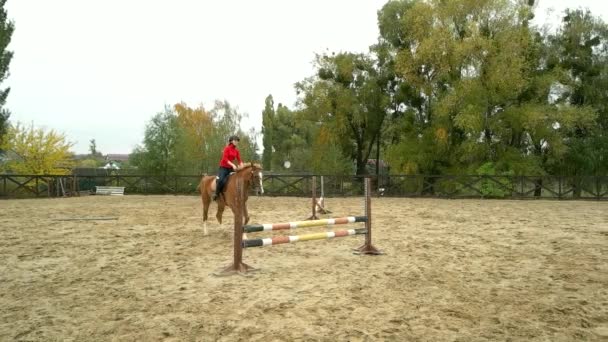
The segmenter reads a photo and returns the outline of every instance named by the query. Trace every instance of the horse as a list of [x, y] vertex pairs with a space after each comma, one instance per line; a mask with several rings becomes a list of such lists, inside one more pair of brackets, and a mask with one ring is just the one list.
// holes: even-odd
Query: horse
[[[263, 177], [262, 172], [262, 167], [256, 163], [247, 163], [229, 175], [222, 192], [216, 200], [218, 205], [216, 216], [217, 220], [221, 225], [223, 212], [226, 206], [230, 207], [234, 214], [234, 202], [236, 195], [236, 187], [237, 179], [242, 179], [242, 183], [244, 196], [242, 204], [243, 211], [244, 225], [249, 222], [249, 216], [246, 203], [248, 198], [249, 190], [252, 183], [258, 194], [263, 194], [264, 190], [262, 181]], [[203, 221], [204, 235], [208, 235], [207, 228], [208, 211], [211, 201], [211, 197], [216, 188], [216, 181], [217, 177], [215, 175], [211, 176], [202, 176], [199, 186], [203, 205]]]

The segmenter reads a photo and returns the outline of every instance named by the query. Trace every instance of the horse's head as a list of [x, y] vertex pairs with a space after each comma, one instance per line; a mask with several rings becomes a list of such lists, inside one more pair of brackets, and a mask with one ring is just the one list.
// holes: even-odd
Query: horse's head
[[238, 172], [243, 178], [245, 180], [251, 181], [255, 190], [256, 190], [256, 194], [264, 194], [263, 183], [263, 179], [262, 168], [260, 164], [254, 163], [246, 163]]

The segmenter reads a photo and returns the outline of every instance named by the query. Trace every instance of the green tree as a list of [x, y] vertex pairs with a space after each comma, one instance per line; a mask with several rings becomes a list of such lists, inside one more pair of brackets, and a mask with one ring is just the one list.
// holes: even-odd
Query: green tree
[[328, 125], [336, 135], [336, 141], [342, 149], [343, 154], [355, 162], [357, 174], [367, 174], [366, 164], [369, 158], [382, 129], [387, 113], [389, 98], [383, 90], [384, 85], [378, 71], [377, 61], [371, 55], [348, 53], [341, 53], [330, 55], [319, 55], [316, 62], [317, 76], [299, 83], [297, 87], [302, 96], [302, 111], [309, 121], [319, 122], [323, 125]]
[[79, 160], [78, 160], [76, 165], [74, 166], [81, 168], [95, 168], [99, 167], [101, 163], [98, 160], [90, 158], [85, 159]]
[[[0, 0], [0, 83], [5, 81], [9, 74], [9, 66], [13, 56], [13, 51], [6, 51], [9, 44], [14, 30], [14, 26], [13, 22], [8, 20], [7, 13], [5, 9], [6, 0]], [[8, 125], [8, 120], [10, 116], [10, 111], [4, 107], [11, 88], [7, 88], [5, 89], [0, 89], [0, 144], [1, 144], [6, 133]]]
[[97, 149], [96, 139], [91, 139], [89, 142], [89, 154], [85, 156], [85, 159], [77, 159], [76, 161], [77, 165], [75, 166], [82, 168], [94, 168], [102, 166], [106, 163], [102, 153]]
[[90, 141], [89, 150], [91, 156], [96, 157], [100, 157], [102, 156], [101, 152], [97, 150], [96, 140], [95, 139], [91, 139]]
[[278, 103], [272, 125], [273, 150], [271, 163], [275, 167], [274, 171], [281, 170], [285, 171], [284, 165], [285, 161], [289, 161], [291, 165], [288, 171], [299, 172], [303, 172], [310, 171], [311, 152], [310, 149], [312, 133], [307, 130], [310, 127], [302, 120], [302, 116], [296, 111], [292, 111], [286, 106]]
[[598, 17], [593, 16], [589, 10], [565, 10], [562, 25], [556, 34], [548, 37], [553, 53], [548, 60], [548, 67], [564, 70], [561, 80], [566, 89], [561, 95], [561, 99], [573, 105], [580, 106], [593, 106], [599, 112], [598, 121], [602, 129], [608, 129], [608, 93], [604, 90], [608, 89], [608, 26]]
[[608, 151], [608, 90], [608, 26], [599, 18], [595, 17], [587, 10], [565, 10], [562, 25], [556, 33], [547, 37], [549, 49], [548, 67], [561, 73], [560, 81], [562, 86], [555, 94], [558, 103], [575, 107], [590, 107], [598, 113], [596, 124], [591, 127], [581, 127], [568, 133], [568, 139], [566, 143], [569, 149], [565, 156], [554, 164], [553, 172], [568, 175], [608, 175], [607, 155]]
[[178, 130], [177, 119], [170, 108], [166, 107], [164, 111], [156, 114], [147, 125], [145, 130], [143, 146], [137, 146], [131, 157], [133, 165], [146, 174], [157, 175], [172, 175], [177, 173], [175, 147], [178, 135]]
[[241, 137], [240, 151], [244, 161], [252, 161], [257, 160], [254, 131], [248, 134], [243, 133], [239, 127], [242, 117], [240, 112], [226, 101], [216, 101], [214, 108], [207, 112], [203, 107], [191, 108], [183, 103], [177, 104], [172, 108], [168, 107], [162, 112], [154, 116], [147, 125], [143, 143], [134, 150], [129, 162], [143, 173], [154, 175], [170, 175], [181, 174], [192, 175], [204, 172], [212, 173], [216, 172], [223, 149], [230, 135], [236, 134]]
[[329, 126], [321, 126], [315, 130], [315, 137], [310, 149], [311, 151], [311, 162], [309, 167], [315, 174], [342, 175], [351, 174], [355, 172], [352, 161], [342, 153], [342, 150], [337, 143], [337, 136], [333, 134]]
[[274, 148], [273, 133], [273, 127], [275, 118], [275, 114], [274, 103], [272, 95], [269, 95], [265, 101], [265, 108], [262, 114], [262, 123], [263, 145], [263, 157], [262, 155], [263, 168], [266, 170], [273, 170], [272, 160], [273, 148]]
[[[399, 140], [390, 150], [391, 161], [400, 170], [418, 173], [449, 173], [472, 172], [487, 162], [495, 163], [499, 171], [542, 174], [554, 160], [559, 159], [567, 150], [564, 140], [568, 132], [590, 126], [595, 114], [587, 108], [561, 107], [549, 102], [549, 95], [558, 78], [558, 74], [546, 68], [542, 41], [530, 26], [531, 8], [526, 4], [504, 0], [471, 2], [466, 0], [442, 1], [409, 1], [397, 24], [403, 26], [398, 30], [383, 30], [389, 33], [384, 41], [398, 43], [395, 69], [404, 82], [415, 88], [404, 104], [404, 113], [395, 129]], [[400, 39], [391, 38], [398, 31]]]

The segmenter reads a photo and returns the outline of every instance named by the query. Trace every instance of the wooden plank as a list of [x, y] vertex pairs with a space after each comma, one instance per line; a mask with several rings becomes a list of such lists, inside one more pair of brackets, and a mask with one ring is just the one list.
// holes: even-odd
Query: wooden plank
[[104, 186], [96, 186], [96, 192], [94, 193], [101, 195], [124, 195], [124, 191], [125, 187]]
[[83, 217], [79, 218], [65, 218], [53, 219], [53, 221], [70, 221], [89, 220], [118, 220], [118, 217], [91, 217], [89, 218]]

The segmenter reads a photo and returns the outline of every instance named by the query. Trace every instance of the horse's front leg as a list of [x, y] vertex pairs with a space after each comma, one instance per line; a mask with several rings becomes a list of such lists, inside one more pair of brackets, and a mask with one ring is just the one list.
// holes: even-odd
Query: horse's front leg
[[246, 201], [243, 205], [243, 212], [244, 224], [247, 225], [250, 219], [248, 212], [247, 204]]
[[[247, 225], [248, 223], [250, 218], [248, 212], [246, 201], [243, 204], [243, 217], [244, 223], [242, 224]], [[245, 232], [243, 232], [243, 234], [242, 239], [245, 240], [247, 239], [247, 236]]]
[[225, 210], [225, 204], [224, 200], [218, 199], [217, 201], [218, 207], [217, 211], [216, 216], [217, 219], [220, 224], [222, 223], [222, 219], [224, 208]]

